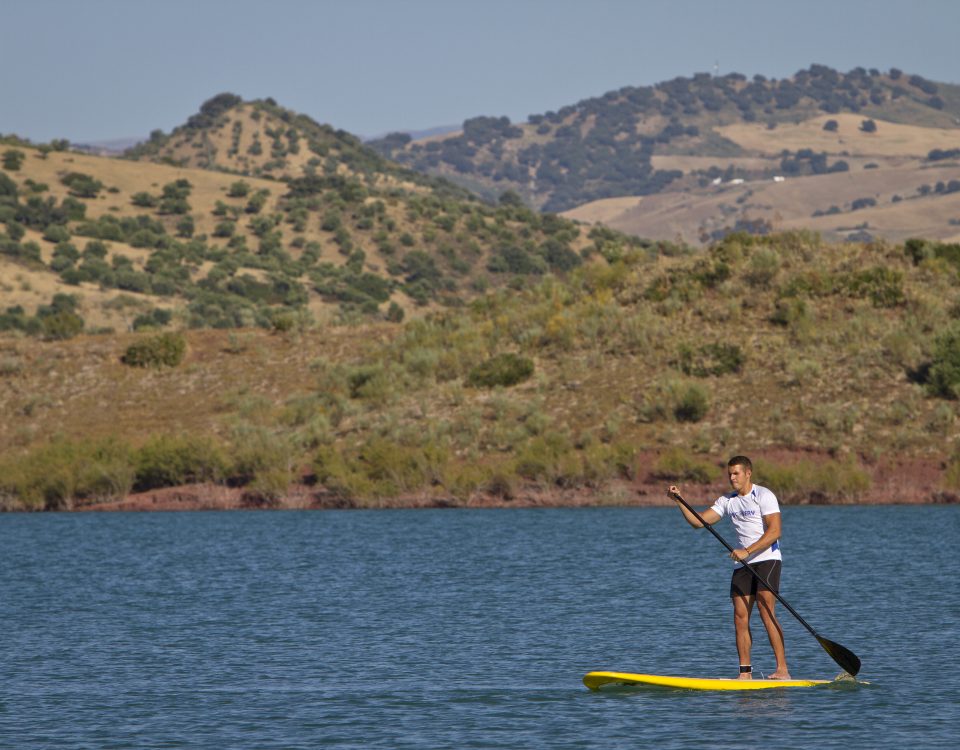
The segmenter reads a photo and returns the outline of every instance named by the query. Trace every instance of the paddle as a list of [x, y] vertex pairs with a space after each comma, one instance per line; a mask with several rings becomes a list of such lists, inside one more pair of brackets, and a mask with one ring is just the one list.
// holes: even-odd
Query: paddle
[[[748, 562], [740, 561], [756, 579], [764, 584], [784, 606], [817, 640], [823, 648], [840, 667], [851, 676], [855, 676], [861, 668], [861, 660], [853, 652], [841, 645], [821, 636], [800, 616], [784, 598], [772, 588], [762, 575]], [[709, 524], [677, 493], [669, 493], [696, 517], [699, 522], [706, 528], [732, 553], [735, 549]]]

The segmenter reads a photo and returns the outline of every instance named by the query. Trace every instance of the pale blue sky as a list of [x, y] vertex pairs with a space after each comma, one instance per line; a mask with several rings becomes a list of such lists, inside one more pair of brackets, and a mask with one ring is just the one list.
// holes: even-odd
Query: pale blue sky
[[39, 142], [61, 137], [80, 142], [146, 135], [156, 127], [170, 132], [215, 94], [229, 91], [250, 99], [272, 96], [279, 104], [362, 136], [456, 124], [476, 115], [508, 116], [516, 121], [627, 85], [645, 85], [712, 69], [781, 78], [817, 62], [845, 71], [855, 67], [897, 68], [938, 81], [960, 83], [956, 46], [960, 23], [960, 2], [949, 0], [634, 0], [313, 0], [0, 0], [0, 133], [15, 133]]

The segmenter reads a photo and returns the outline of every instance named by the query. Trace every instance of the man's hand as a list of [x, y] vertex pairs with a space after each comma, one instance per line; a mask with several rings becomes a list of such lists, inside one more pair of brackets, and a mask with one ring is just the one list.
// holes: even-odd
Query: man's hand
[[672, 485], [668, 488], [667, 493], [672, 499], [676, 499], [681, 497], [679, 487]]
[[746, 560], [751, 555], [746, 549], [741, 548], [733, 550], [730, 554], [729, 557], [737, 562], [742, 562]]

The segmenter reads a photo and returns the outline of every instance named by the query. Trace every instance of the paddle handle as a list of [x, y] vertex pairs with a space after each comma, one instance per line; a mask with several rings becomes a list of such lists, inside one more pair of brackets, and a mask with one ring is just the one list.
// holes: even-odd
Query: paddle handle
[[[759, 581], [764, 584], [784, 607], [815, 637], [820, 639], [821, 637], [773, 588], [763, 575], [749, 563], [745, 561], [738, 561]], [[669, 493], [673, 497], [692, 513], [697, 520], [714, 536], [732, 553], [734, 549], [708, 522], [677, 493]]]

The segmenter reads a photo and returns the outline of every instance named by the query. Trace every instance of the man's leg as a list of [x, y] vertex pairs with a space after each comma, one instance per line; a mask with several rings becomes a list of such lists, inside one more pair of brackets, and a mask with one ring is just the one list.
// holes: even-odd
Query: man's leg
[[[731, 597], [733, 605], [736, 641], [740, 665], [751, 665], [751, 652], [752, 638], [750, 630], [750, 617], [754, 602], [754, 596], [736, 595]], [[739, 679], [752, 679], [752, 673], [740, 673]]]
[[764, 588], [759, 588], [757, 596], [760, 615], [767, 632], [776, 660], [776, 669], [768, 678], [773, 679], [791, 679], [787, 666], [783, 633], [775, 613], [776, 598], [773, 593]]

